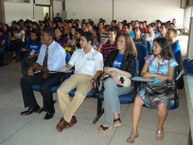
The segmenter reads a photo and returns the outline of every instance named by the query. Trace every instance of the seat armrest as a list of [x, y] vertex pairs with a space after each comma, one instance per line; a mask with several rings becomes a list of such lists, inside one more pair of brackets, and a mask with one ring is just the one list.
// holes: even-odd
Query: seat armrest
[[148, 83], [153, 81], [153, 79], [149, 79], [141, 77], [136, 76], [138, 77], [133, 77], [131, 80], [135, 82], [141, 82]]

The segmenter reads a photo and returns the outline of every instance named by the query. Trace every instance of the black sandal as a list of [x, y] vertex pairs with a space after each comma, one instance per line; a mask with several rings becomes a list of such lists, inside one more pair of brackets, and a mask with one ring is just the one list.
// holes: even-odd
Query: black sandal
[[104, 132], [112, 129], [111, 126], [105, 127], [103, 124], [101, 125], [96, 129], [99, 131]]
[[114, 127], [117, 128], [121, 126], [121, 120], [119, 116], [118, 118], [113, 120], [114, 124]]

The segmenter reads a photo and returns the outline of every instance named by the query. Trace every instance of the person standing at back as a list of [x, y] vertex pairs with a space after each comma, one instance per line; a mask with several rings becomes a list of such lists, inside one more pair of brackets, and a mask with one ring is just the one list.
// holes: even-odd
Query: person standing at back
[[[71, 77], [64, 81], [57, 91], [57, 94], [59, 99], [59, 103], [63, 116], [60, 120], [56, 127], [56, 129], [60, 132], [64, 129], [73, 126], [77, 121], [76, 117], [74, 115], [75, 113], [83, 102], [88, 92], [93, 88], [93, 84], [97, 77], [99, 76], [103, 69], [103, 58], [101, 53], [97, 51], [92, 47], [93, 35], [91, 32], [84, 32], [81, 37], [80, 40], [80, 44], [82, 49], [78, 49], [73, 53], [71, 58], [67, 66], [61, 69], [62, 72], [66, 72], [72, 68], [73, 67], [75, 67], [75, 72]], [[71, 101], [70, 98], [68, 94], [71, 90], [76, 88], [76, 92], [75, 95]]]
[[31, 86], [35, 84], [40, 84], [40, 91], [43, 97], [43, 110], [47, 112], [44, 118], [45, 119], [51, 119], [54, 115], [55, 111], [54, 107], [54, 103], [53, 98], [51, 90], [50, 92], [51, 87], [59, 83], [60, 83], [61, 77], [61, 73], [55, 73], [53, 72], [58, 72], [60, 69], [66, 65], [66, 53], [64, 49], [58, 43], [54, 41], [55, 37], [54, 30], [50, 28], [44, 28], [41, 34], [41, 38], [42, 46], [41, 46], [37, 61], [30, 66], [28, 70], [28, 75], [23, 77], [21, 80], [21, 88], [25, 107], [29, 107], [27, 108], [29, 109], [20, 113], [24, 116], [32, 114], [33, 112], [37, 112], [41, 110], [36, 100], [32, 89]]

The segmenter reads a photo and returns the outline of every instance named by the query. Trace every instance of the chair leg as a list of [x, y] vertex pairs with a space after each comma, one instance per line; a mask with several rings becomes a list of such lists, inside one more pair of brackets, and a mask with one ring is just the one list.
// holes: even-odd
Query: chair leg
[[99, 97], [97, 97], [97, 112], [96, 116], [93, 120], [93, 124], [97, 124], [96, 123], [100, 118], [104, 112], [104, 109], [102, 107], [102, 101], [103, 100], [99, 99]]

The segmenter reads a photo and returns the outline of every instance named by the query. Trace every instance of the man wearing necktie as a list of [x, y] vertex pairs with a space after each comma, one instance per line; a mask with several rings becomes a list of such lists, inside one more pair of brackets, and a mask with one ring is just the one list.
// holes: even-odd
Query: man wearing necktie
[[41, 46], [37, 61], [30, 66], [28, 70], [28, 75], [23, 77], [21, 80], [21, 88], [24, 102], [24, 106], [29, 108], [25, 111], [21, 112], [21, 115], [29, 115], [34, 112], [39, 112], [40, 108], [36, 100], [32, 89], [31, 86], [35, 84], [40, 84], [40, 91], [43, 97], [43, 110], [47, 112], [44, 118], [45, 119], [51, 119], [55, 113], [54, 104], [52, 93], [50, 90], [51, 87], [55, 85], [60, 83], [61, 77], [61, 73], [52, 73], [60, 71], [60, 68], [64, 67], [66, 65], [65, 56], [66, 58], [66, 53], [64, 49], [56, 42], [54, 40], [55, 37], [54, 30], [50, 28], [46, 28], [42, 31], [41, 36], [41, 38], [42, 46]]

